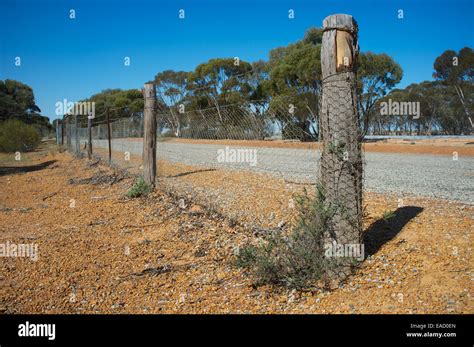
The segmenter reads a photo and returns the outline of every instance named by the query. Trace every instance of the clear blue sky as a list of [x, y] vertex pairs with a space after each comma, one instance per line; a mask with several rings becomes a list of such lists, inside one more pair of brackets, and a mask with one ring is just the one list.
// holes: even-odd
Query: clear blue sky
[[[389, 54], [403, 67], [404, 77], [399, 87], [431, 79], [433, 60], [446, 49], [458, 50], [465, 46], [474, 47], [474, 0], [399, 0], [315, 0], [311, 1], [291, 0], [256, 1], [178, 0], [161, 1], [141, 0], [114, 1], [69, 0], [0, 0], [0, 79], [15, 79], [32, 86], [37, 103], [45, 116], [55, 119], [55, 103], [64, 99], [75, 101], [89, 96], [107, 88], [140, 88], [158, 72], [166, 69], [191, 70], [198, 64], [214, 57], [238, 57], [247, 61], [267, 59], [269, 51], [273, 48], [291, 43], [301, 38], [308, 27], [321, 25], [323, 18], [330, 14], [345, 13], [353, 15], [360, 25], [359, 40], [361, 50]], [[76, 9], [76, 20], [69, 19], [69, 9]], [[185, 20], [178, 19], [178, 9], [185, 9]], [[288, 19], [288, 9], [295, 9], [295, 19]], [[404, 10], [404, 20], [397, 19], [398, 9]], [[126, 56], [130, 56], [131, 64], [128, 68], [123, 63]], [[14, 63], [17, 56], [21, 57], [21, 67], [16, 67]]]

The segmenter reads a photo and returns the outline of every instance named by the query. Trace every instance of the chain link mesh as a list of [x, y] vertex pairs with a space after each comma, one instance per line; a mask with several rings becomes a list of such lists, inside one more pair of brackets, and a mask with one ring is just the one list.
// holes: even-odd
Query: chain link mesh
[[[360, 245], [362, 241], [362, 194], [363, 172], [362, 168], [363, 162], [361, 141], [362, 137], [357, 108], [356, 89], [354, 83], [355, 77], [353, 73], [345, 73], [327, 77], [323, 84], [323, 91], [321, 99], [321, 110], [319, 122], [321, 133], [321, 155], [319, 177], [320, 183], [324, 190], [327, 203], [334, 207], [335, 211], [325, 237], [326, 242], [344, 246], [349, 245]], [[343, 278], [350, 272], [351, 258], [341, 258], [333, 268], [332, 276]]]
[[[157, 114], [157, 172], [159, 185], [166, 186], [176, 194], [196, 197], [207, 204], [220, 205], [233, 205], [235, 218], [249, 220], [253, 224], [275, 227], [288, 219], [286, 215], [292, 213], [290, 206], [294, 193], [317, 184], [320, 153], [322, 157], [320, 174], [325, 173], [320, 179], [332, 191], [337, 191], [339, 195], [330, 198], [335, 200], [352, 201], [347, 207], [351, 215], [336, 222], [344, 229], [343, 223], [360, 225], [359, 212], [362, 207], [359, 197], [362, 187], [362, 177], [357, 177], [362, 160], [360, 142], [351, 142], [355, 135], [360, 136], [353, 110], [337, 108], [333, 105], [351, 105], [351, 91], [347, 84], [329, 80], [324, 84], [328, 95], [311, 106], [307, 103], [298, 102], [291, 98], [280, 98], [278, 103], [246, 102], [182, 112], [172, 109]], [[143, 114], [134, 114], [125, 118], [114, 118], [114, 111], [109, 111], [111, 164], [127, 169], [136, 174], [143, 174]], [[77, 136], [79, 144], [76, 148], [76, 116], [72, 115], [64, 118], [64, 144], [72, 153], [86, 158], [88, 137], [87, 116], [77, 116]], [[93, 118], [91, 128], [93, 156], [108, 163], [109, 157], [108, 123], [104, 114]], [[224, 182], [214, 183], [210, 181], [203, 187], [197, 180], [198, 173], [216, 171], [209, 180], [225, 178]], [[238, 200], [262, 206], [254, 209], [237, 207]], [[226, 152], [243, 153], [239, 160], [224, 157]], [[318, 150], [318, 137], [322, 138], [322, 148]], [[242, 173], [251, 179], [236, 179]], [[348, 242], [359, 241], [349, 238], [343, 239]], [[280, 212], [275, 213], [275, 201]], [[230, 185], [239, 185], [237, 190]]]

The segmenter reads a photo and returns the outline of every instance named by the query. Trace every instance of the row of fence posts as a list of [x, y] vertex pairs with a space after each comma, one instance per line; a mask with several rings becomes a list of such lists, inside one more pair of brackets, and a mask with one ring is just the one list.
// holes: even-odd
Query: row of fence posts
[[[154, 186], [156, 181], [156, 147], [157, 123], [155, 111], [156, 105], [156, 89], [154, 83], [146, 83], [143, 90], [144, 100], [144, 129], [143, 152], [143, 176], [146, 183]], [[79, 115], [65, 115], [62, 120], [56, 121], [56, 143], [59, 145], [64, 145], [64, 137], [66, 137], [67, 147], [71, 149], [71, 138], [74, 137], [75, 141], [74, 152], [78, 157], [81, 153], [79, 133]], [[92, 125], [93, 117], [87, 115], [87, 155], [90, 160], [93, 154], [92, 137]], [[112, 155], [111, 126], [108, 108], [106, 107], [105, 114], [107, 129], [108, 153], [109, 164], [112, 162]], [[71, 127], [71, 122], [74, 122], [74, 134], [72, 134]]]
[[[79, 115], [65, 115], [62, 119], [56, 122], [56, 143], [59, 145], [64, 145], [64, 139], [66, 136], [66, 146], [71, 149], [71, 139], [74, 135], [75, 145], [74, 152], [78, 157], [81, 152], [80, 144], [79, 129]], [[87, 115], [87, 139], [86, 143], [87, 149], [87, 155], [90, 160], [93, 154], [92, 135], [92, 125], [93, 117]], [[112, 161], [111, 136], [111, 127], [109, 115], [107, 108], [105, 112], [106, 116], [107, 131], [108, 147], [108, 158], [110, 164]], [[71, 122], [74, 122], [74, 134], [72, 135], [71, 127]], [[73, 118], [73, 121], [70, 119]]]
[[[323, 76], [321, 103], [322, 110], [319, 119], [321, 150], [321, 156], [319, 172], [319, 181], [327, 195], [327, 204], [344, 206], [348, 211], [343, 215], [339, 212], [333, 218], [333, 224], [337, 226], [337, 231], [335, 235], [325, 235], [325, 242], [350, 243], [360, 243], [362, 235], [362, 184], [361, 139], [358, 122], [355, 83], [355, 68], [357, 64], [358, 49], [357, 36], [357, 24], [350, 15], [338, 14], [329, 16], [323, 20], [323, 36], [321, 54], [322, 78]], [[144, 100], [143, 176], [145, 182], [150, 185], [155, 186], [156, 176], [157, 122], [155, 111], [156, 103], [156, 86], [152, 83], [146, 83], [143, 90]], [[348, 159], [347, 163], [342, 163], [343, 159], [332, 149], [342, 144], [345, 146]], [[108, 110], [106, 110], [106, 117], [108, 133], [109, 162], [112, 158], [111, 141], [111, 130]], [[92, 139], [91, 130], [92, 120], [88, 118], [88, 157], [92, 156]], [[75, 115], [75, 125], [76, 152], [80, 152], [78, 132], [78, 119]], [[348, 272], [344, 269], [334, 269], [336, 273], [331, 276], [341, 279], [347, 276]], [[61, 123], [62, 128], [61, 145], [64, 140], [64, 117]], [[70, 128], [66, 137], [70, 149]]]

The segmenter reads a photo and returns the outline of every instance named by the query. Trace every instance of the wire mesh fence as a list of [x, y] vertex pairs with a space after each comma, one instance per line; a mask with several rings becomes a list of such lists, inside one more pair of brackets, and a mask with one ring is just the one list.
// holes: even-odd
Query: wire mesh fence
[[[317, 164], [316, 142], [318, 126], [314, 111], [307, 107], [300, 110], [291, 103], [263, 107], [254, 101], [176, 113], [171, 108], [165, 113], [157, 113], [158, 122], [157, 155], [158, 160], [166, 161], [204, 168], [222, 168], [267, 173], [299, 183], [314, 181]], [[143, 115], [133, 115], [125, 118], [110, 118], [108, 123], [103, 117], [92, 120], [91, 132], [93, 153], [109, 160], [109, 126], [110, 124], [110, 140], [111, 162], [118, 164], [135, 157], [133, 165], [140, 166], [140, 158], [143, 153]], [[64, 144], [77, 155], [87, 155], [88, 132], [86, 115], [68, 115], [65, 119], [60, 131], [64, 131]]]
[[[166, 112], [157, 113], [157, 177], [159, 184], [176, 194], [193, 198], [206, 204], [218, 205], [219, 210], [229, 208], [236, 219], [243, 219], [259, 225], [277, 225], [282, 222], [284, 212], [275, 212], [275, 208], [264, 202], [272, 200], [278, 203], [278, 210], [293, 209], [292, 195], [294, 191], [315, 182], [319, 156], [316, 141], [318, 127], [314, 111], [308, 107], [295, 107], [291, 102], [262, 107], [259, 103], [241, 102], [234, 104], [178, 113], [171, 109]], [[143, 114], [134, 114], [125, 118], [113, 118], [110, 111], [108, 123], [106, 115], [101, 114], [91, 121], [92, 157], [141, 175], [143, 168]], [[88, 131], [88, 120], [86, 115], [68, 115], [64, 120], [61, 128], [64, 134], [62, 141], [69, 151], [81, 157], [87, 157]], [[242, 208], [260, 203], [260, 208]], [[282, 190], [289, 194], [281, 194]]]
[[290, 103], [258, 108], [255, 103], [246, 102], [237, 104], [213, 107], [208, 109], [187, 111], [180, 114], [172, 111], [158, 115], [159, 125], [158, 158], [205, 168], [224, 168], [234, 170], [245, 170], [271, 174], [281, 178], [303, 182], [309, 182], [314, 179], [317, 159], [315, 150], [316, 143], [308, 141], [317, 139], [317, 122], [310, 109], [300, 110]]
[[[316, 183], [320, 157], [318, 138], [320, 129], [318, 117], [320, 102], [306, 103], [289, 98], [280, 98], [279, 102], [249, 101], [201, 109], [181, 110], [178, 105], [156, 112], [157, 122], [157, 179], [160, 187], [173, 193], [209, 205], [236, 219], [248, 221], [254, 225], [274, 227], [285, 224], [294, 208], [294, 194], [301, 192], [303, 188], [312, 188]], [[138, 175], [143, 174], [143, 152], [144, 120], [142, 112], [131, 114], [127, 117], [116, 117], [116, 110], [112, 109], [93, 118], [91, 122], [92, 156]], [[87, 145], [89, 141], [88, 120], [87, 115], [68, 115], [60, 127], [63, 132], [62, 141], [67, 148], [78, 156], [84, 157], [88, 155]]]
[[[331, 280], [344, 279], [356, 264], [352, 247], [348, 257], [338, 258], [336, 249], [326, 260], [327, 246], [356, 247], [359, 251], [362, 240], [362, 185], [363, 177], [362, 134], [357, 111], [356, 88], [340, 73], [324, 79], [322, 96], [312, 103], [292, 102], [291, 98], [280, 98], [278, 102], [248, 101], [199, 109], [186, 110], [178, 105], [150, 114], [150, 108], [126, 117], [112, 117], [111, 110], [91, 119], [86, 116], [67, 116], [64, 123], [67, 148], [78, 156], [93, 156], [132, 173], [145, 175], [155, 159], [147, 154], [155, 143], [150, 137], [156, 136], [156, 177], [154, 171], [151, 183], [181, 199], [180, 207], [184, 209], [195, 204], [205, 205], [208, 211], [216, 211], [229, 219], [251, 228], [258, 237], [270, 237], [275, 231], [279, 234], [305, 223], [306, 229], [300, 229], [294, 241], [303, 243], [301, 249], [309, 247], [311, 255], [316, 250], [321, 264], [327, 264], [324, 270]], [[296, 205], [308, 187], [309, 194], [318, 202], [323, 187], [324, 200], [298, 210]], [[152, 93], [144, 93], [145, 105], [153, 105], [147, 95], [156, 96]], [[303, 222], [301, 218], [310, 218]]]

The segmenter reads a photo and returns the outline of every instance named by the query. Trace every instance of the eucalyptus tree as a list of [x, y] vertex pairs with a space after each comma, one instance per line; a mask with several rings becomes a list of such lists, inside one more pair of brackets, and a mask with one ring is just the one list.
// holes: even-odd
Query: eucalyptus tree
[[271, 97], [270, 108], [272, 108], [282, 124], [282, 134], [284, 138], [296, 138], [302, 140], [315, 139], [318, 132], [316, 127], [318, 110], [318, 100], [321, 84], [321, 65], [320, 61], [322, 36], [322, 30], [315, 28], [311, 28], [306, 33], [303, 39], [284, 47], [279, 47], [269, 52], [270, 79], [267, 88]]
[[472, 88], [474, 80], [474, 51], [468, 47], [464, 47], [458, 52], [452, 50], [448, 50], [444, 52], [435, 60], [433, 77], [449, 86], [453, 86], [464, 111], [465, 115], [469, 120], [471, 127], [474, 127], [473, 121], [471, 116], [472, 112], [474, 96], [472, 92]]
[[184, 71], [179, 71], [167, 70], [156, 74], [154, 82], [155, 82], [158, 104], [161, 106], [158, 112], [163, 115], [162, 120], [166, 125], [170, 126], [176, 137], [180, 137], [183, 123], [186, 122], [185, 113], [187, 100], [186, 99], [188, 92], [188, 81], [189, 73]]
[[366, 134], [369, 130], [371, 122], [371, 117], [374, 117], [374, 113], [376, 109], [377, 102], [382, 98], [401, 81], [403, 75], [403, 71], [399, 64], [394, 61], [391, 57], [386, 54], [377, 54], [369, 52], [359, 54], [359, 64], [357, 72], [358, 76], [358, 101], [359, 111], [363, 128], [363, 133]]

